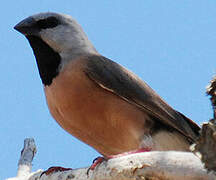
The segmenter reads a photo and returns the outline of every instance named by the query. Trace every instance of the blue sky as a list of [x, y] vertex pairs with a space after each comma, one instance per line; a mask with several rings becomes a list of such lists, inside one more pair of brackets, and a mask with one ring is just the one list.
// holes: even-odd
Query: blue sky
[[29, 137], [35, 138], [38, 150], [33, 163], [33, 170], [45, 169], [51, 166], [61, 166], [75, 168], [89, 166], [94, 158], [100, 155], [90, 147], [77, 140], [60, 128], [50, 115], [46, 104], [42, 85], [31, 49], [26, 39], [13, 29], [14, 25], [26, 17], [40, 12], [53, 11], [72, 15], [81, 25], [96, 48], [103, 55], [116, 61], [136, 73], [173, 107], [195, 121], [200, 124], [212, 117], [212, 113], [209, 101], [205, 94], [205, 87], [215, 73], [216, 57], [216, 2], [208, 0], [187, 0], [175, 1], [171, 0], [155, 1], [150, 0], [140, 1], [136, 0], [132, 1], [123, 0], [117, 1], [103, 1], [99, 0], [91, 1], [59, 1], [55, 0], [37, 1], [29, 1], [23, 0], [15, 1], [9, 0], [1, 3], [0, 20], [0, 45], [1, 49], [0, 58], [0, 83], [1, 90], [0, 97], [1, 101], [0, 106], [1, 111], [0, 116], [1, 123], [0, 138], [0, 161], [2, 165], [0, 172], [0, 179], [16, 176], [17, 165], [24, 138]]

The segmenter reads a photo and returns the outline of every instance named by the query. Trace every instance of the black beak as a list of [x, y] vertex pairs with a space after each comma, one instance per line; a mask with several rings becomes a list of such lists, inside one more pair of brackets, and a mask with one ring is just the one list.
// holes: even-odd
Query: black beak
[[25, 35], [32, 35], [36, 34], [39, 30], [37, 27], [36, 21], [31, 17], [29, 17], [25, 19], [17, 24], [14, 28], [16, 30]]

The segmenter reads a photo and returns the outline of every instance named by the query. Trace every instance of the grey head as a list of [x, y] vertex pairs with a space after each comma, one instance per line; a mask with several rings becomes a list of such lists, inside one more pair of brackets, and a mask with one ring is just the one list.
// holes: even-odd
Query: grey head
[[14, 28], [25, 36], [28, 40], [33, 50], [34, 54], [36, 58], [40, 76], [44, 85], [51, 85], [52, 81], [64, 67], [66, 64], [77, 57], [85, 55], [97, 54], [97, 51], [88, 39], [86, 35], [83, 31], [81, 27], [71, 16], [57, 13], [48, 12], [46, 13], [40, 13], [29, 17], [17, 24]]

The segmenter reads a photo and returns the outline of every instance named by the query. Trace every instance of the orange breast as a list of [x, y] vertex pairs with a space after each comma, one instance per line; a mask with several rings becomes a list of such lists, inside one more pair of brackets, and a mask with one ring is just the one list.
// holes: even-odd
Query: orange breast
[[45, 87], [45, 92], [47, 101], [51, 114], [60, 125], [67, 131], [74, 136], [93, 147], [103, 155], [112, 155], [136, 149], [138, 148], [145, 132], [148, 133], [148, 129], [146, 123], [147, 116], [138, 108], [110, 92], [100, 87], [86, 76], [84, 72], [85, 64], [85, 59], [78, 59], [80, 60], [73, 61], [55, 78], [50, 86]]

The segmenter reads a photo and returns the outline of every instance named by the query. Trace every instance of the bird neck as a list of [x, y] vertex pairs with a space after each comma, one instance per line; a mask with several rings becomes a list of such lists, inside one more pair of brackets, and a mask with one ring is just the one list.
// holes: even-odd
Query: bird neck
[[70, 48], [65, 48], [64, 51], [63, 51], [59, 53], [61, 57], [61, 64], [59, 68], [59, 71], [64, 68], [64, 66], [68, 64], [69, 62], [74, 60], [82, 56], [97, 55], [98, 53], [92, 44], [87, 38], [85, 35], [82, 36], [80, 35], [76, 37], [73, 37], [73, 40], [70, 41], [72, 42]]

